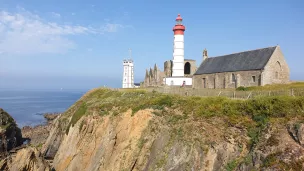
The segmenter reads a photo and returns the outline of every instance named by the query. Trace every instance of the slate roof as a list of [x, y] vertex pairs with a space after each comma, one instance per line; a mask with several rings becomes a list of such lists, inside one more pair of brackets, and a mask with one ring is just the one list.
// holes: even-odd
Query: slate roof
[[196, 61], [193, 59], [184, 59], [184, 61]]
[[207, 74], [213, 73], [230, 72], [240, 71], [257, 70], [263, 69], [272, 55], [277, 46], [273, 46], [275, 47], [271, 47], [254, 50], [242, 52], [226, 55], [215, 57], [211, 57], [206, 59], [200, 66], [194, 75]]

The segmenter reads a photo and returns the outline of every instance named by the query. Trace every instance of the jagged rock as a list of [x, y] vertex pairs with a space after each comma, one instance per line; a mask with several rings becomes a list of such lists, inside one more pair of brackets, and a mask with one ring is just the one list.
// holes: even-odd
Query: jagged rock
[[57, 118], [60, 114], [61, 113], [46, 113], [43, 115], [45, 119], [49, 122]]
[[291, 137], [302, 146], [304, 147], [304, 124], [302, 123], [292, 123], [287, 125], [287, 129]]
[[0, 158], [2, 158], [6, 156], [8, 151], [18, 146], [22, 145], [23, 141], [21, 133], [21, 130], [18, 128], [16, 123], [14, 119], [6, 112], [1, 108], [0, 109]]
[[59, 147], [60, 147], [61, 142], [63, 137], [65, 133], [65, 131], [60, 128], [63, 126], [61, 122], [60, 122], [58, 117], [54, 120], [54, 124], [52, 124], [50, 130], [49, 135], [46, 141], [41, 150], [44, 156], [44, 157], [48, 158], [53, 159], [57, 152]]
[[0, 162], [0, 169], [6, 171], [17, 171], [21, 170], [32, 171], [50, 171], [50, 168], [48, 164], [41, 156], [42, 156], [40, 152], [36, 149], [34, 148], [28, 147], [23, 149], [22, 149], [17, 152], [16, 156], [10, 156]]
[[298, 131], [297, 129], [297, 134], [298, 140], [301, 146], [302, 145], [304, 148], [304, 125], [302, 122], [299, 126]]
[[30, 140], [30, 144], [34, 146], [40, 146], [45, 143], [46, 140], [49, 134], [50, 129], [50, 125], [48, 124], [44, 125], [38, 125], [33, 127], [27, 126], [26, 126], [21, 129], [23, 138], [26, 138]]

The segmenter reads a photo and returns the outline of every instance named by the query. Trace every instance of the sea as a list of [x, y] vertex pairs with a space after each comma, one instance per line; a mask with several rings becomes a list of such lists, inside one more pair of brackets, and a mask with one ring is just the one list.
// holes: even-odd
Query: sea
[[45, 123], [45, 120], [43, 116], [44, 113], [60, 113], [65, 111], [81, 97], [87, 91], [75, 90], [0, 90], [0, 108], [2, 108], [14, 118], [20, 128], [24, 126], [34, 126]]

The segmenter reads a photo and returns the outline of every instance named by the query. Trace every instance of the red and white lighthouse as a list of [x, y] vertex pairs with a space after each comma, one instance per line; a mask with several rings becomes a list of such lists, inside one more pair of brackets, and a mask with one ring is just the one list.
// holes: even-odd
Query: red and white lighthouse
[[179, 13], [178, 16], [176, 19], [176, 23], [174, 27], [173, 26], [174, 38], [174, 42], [173, 59], [172, 76], [175, 77], [183, 77], [184, 75], [184, 35], [185, 27], [182, 23], [182, 19]]
[[184, 37], [185, 27], [182, 23], [182, 19], [180, 15], [179, 13], [176, 19], [176, 23], [174, 27], [173, 26], [174, 38], [173, 58], [172, 74], [171, 77], [167, 77], [163, 79], [166, 85], [173, 86], [180, 86], [184, 85], [191, 86], [192, 84], [192, 77], [184, 77]]

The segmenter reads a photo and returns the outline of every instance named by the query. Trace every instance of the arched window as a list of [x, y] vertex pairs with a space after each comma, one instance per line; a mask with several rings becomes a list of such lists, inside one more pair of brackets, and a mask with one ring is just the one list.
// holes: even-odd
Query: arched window
[[282, 70], [281, 65], [279, 61], [277, 61], [276, 63], [276, 67], [280, 72]]
[[235, 74], [232, 73], [231, 78], [231, 82], [234, 83], [236, 81]]
[[275, 67], [275, 79], [279, 79], [280, 75], [280, 73], [282, 70], [282, 69], [281, 65], [279, 61], [277, 61]]
[[189, 62], [186, 62], [184, 66], [184, 74], [190, 74], [191, 68], [191, 66]]

